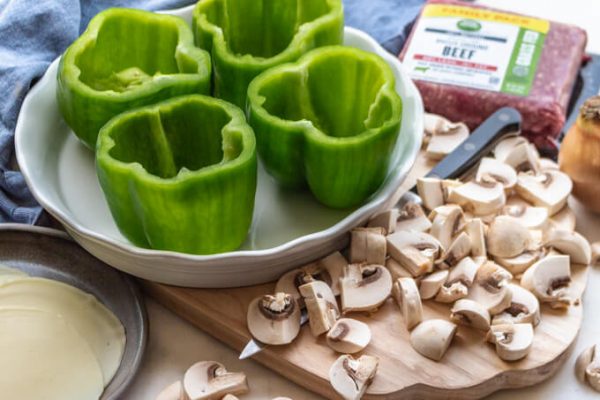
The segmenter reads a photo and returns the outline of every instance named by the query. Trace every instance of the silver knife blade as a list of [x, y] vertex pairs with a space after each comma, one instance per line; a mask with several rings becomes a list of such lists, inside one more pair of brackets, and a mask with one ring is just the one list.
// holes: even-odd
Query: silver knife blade
[[[247, 344], [239, 355], [239, 359], [242, 360], [250, 357], [258, 353], [264, 349], [268, 345], [259, 341], [255, 339], [251, 339]], [[304, 307], [301, 311], [300, 324], [301, 326], [305, 325], [308, 321], [308, 313]]]

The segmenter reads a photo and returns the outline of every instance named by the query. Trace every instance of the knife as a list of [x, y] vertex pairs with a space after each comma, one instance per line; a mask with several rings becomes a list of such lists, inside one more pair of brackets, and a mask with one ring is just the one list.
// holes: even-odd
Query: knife
[[[497, 143], [507, 137], [520, 135], [521, 115], [515, 108], [505, 107], [496, 111], [471, 133], [469, 137], [434, 167], [426, 176], [447, 179], [458, 178], [474, 167], [483, 156], [488, 154]], [[251, 339], [244, 348], [239, 356], [240, 360], [248, 358], [263, 350], [267, 345], [255, 339]], [[409, 201], [415, 201], [420, 202], [420, 198], [416, 194], [416, 186], [401, 198], [398, 204], [402, 205]], [[306, 309], [302, 309], [300, 324], [304, 326], [308, 321], [308, 314]]]

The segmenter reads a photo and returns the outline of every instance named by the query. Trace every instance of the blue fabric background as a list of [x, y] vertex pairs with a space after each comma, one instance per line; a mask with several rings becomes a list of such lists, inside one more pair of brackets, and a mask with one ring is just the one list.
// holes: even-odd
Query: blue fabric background
[[[194, 2], [183, 0], [101, 0], [0, 0], [0, 92], [2, 96], [0, 103], [0, 222], [18, 222], [32, 224], [37, 221], [42, 211], [33, 198], [16, 166], [14, 158], [14, 129], [21, 104], [30, 87], [42, 76], [52, 60], [59, 56], [87, 25], [90, 19], [101, 10], [110, 7], [124, 6], [151, 10], [177, 8]], [[367, 31], [391, 51], [397, 52], [404, 41], [404, 28], [417, 14], [424, 0], [344, 0], [346, 24]]]

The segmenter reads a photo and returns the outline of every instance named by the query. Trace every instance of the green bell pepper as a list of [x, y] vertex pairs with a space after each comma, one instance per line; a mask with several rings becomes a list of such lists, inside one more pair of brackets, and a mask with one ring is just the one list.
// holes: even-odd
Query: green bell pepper
[[341, 44], [343, 39], [343, 9], [341, 0], [203, 0], [198, 2], [193, 14], [193, 29], [197, 45], [211, 52], [214, 71], [214, 95], [245, 108], [247, 88], [252, 79], [260, 73], [274, 66], [296, 60], [306, 52], [319, 46]]
[[403, 102], [396, 92], [394, 75], [387, 63], [377, 55], [350, 47], [332, 46], [313, 50], [294, 63], [278, 66], [263, 73], [253, 80], [248, 89], [248, 119], [256, 134], [259, 154], [267, 171], [283, 186], [293, 188], [308, 186], [318, 200], [329, 207], [338, 208], [353, 207], [365, 201], [384, 181], [400, 129]]
[[183, 19], [173, 16], [161, 15], [139, 10], [112, 8], [102, 12], [92, 19], [86, 31], [67, 49], [60, 62], [58, 73], [58, 103], [64, 119], [83, 143], [94, 150], [99, 129], [115, 115], [133, 108], [151, 104], [183, 94], [208, 94], [210, 89], [211, 61], [208, 53], [194, 46], [192, 32]]
[[252, 219], [257, 177], [256, 144], [253, 132], [240, 109], [222, 100], [200, 95], [187, 95], [133, 110], [114, 117], [99, 133], [96, 154], [97, 175], [114, 219], [121, 232], [134, 244], [142, 247], [198, 254], [208, 254], [233, 250], [239, 247], [244, 241]]

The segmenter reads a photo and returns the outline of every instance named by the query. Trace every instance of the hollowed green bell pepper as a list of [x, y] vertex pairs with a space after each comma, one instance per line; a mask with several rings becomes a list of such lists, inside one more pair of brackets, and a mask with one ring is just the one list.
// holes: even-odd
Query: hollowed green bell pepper
[[193, 14], [193, 29], [197, 46], [209, 51], [212, 57], [214, 73], [214, 96], [230, 101], [244, 109], [246, 103], [247, 84], [259, 73], [279, 64], [296, 60], [306, 52], [320, 46], [341, 44], [343, 39], [343, 9], [341, 0], [203, 0], [198, 2]]
[[207, 254], [233, 250], [243, 243], [252, 220], [257, 176], [256, 145], [254, 135], [241, 110], [225, 101], [200, 95], [187, 95], [118, 115], [102, 128], [99, 134], [96, 155], [97, 174], [113, 217], [121, 232], [137, 246], [199, 254]]
[[84, 144], [94, 150], [99, 129], [111, 118], [124, 111], [137, 107], [152, 104], [179, 95], [196, 93], [209, 94], [211, 69], [210, 54], [194, 46], [192, 32], [183, 19], [173, 16], [156, 14], [140, 10], [113, 8], [102, 12], [92, 19], [86, 31], [67, 49], [60, 62], [58, 73], [58, 103], [64, 119]]
[[384, 181], [400, 128], [403, 102], [396, 92], [394, 75], [387, 63], [377, 55], [350, 47], [332, 46], [313, 50], [294, 63], [282, 65], [266, 71], [253, 80], [248, 89], [248, 119], [256, 134], [258, 151], [267, 171], [283, 186], [297, 188], [308, 185], [316, 198], [329, 207], [344, 208], [358, 205], [366, 200]]

